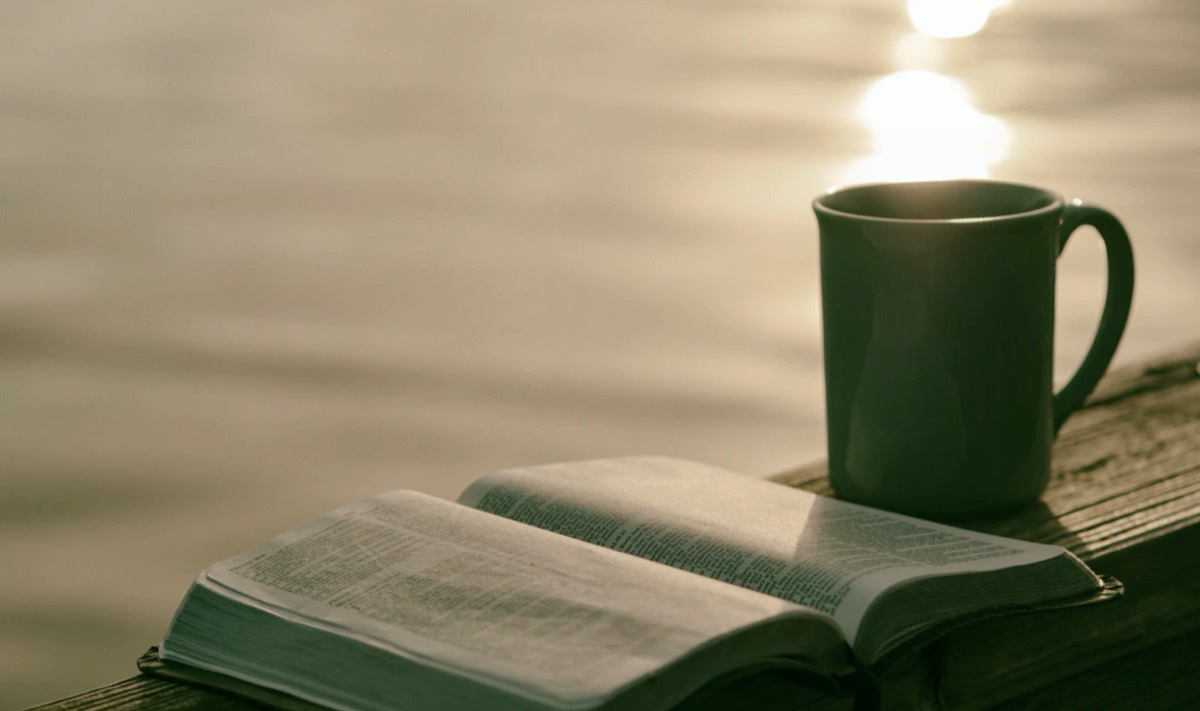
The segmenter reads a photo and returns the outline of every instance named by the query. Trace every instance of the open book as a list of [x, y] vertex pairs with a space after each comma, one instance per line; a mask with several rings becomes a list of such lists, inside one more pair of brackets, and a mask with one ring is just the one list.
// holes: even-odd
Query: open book
[[453, 503], [402, 490], [350, 504], [205, 570], [188, 590], [159, 649], [156, 669], [237, 689], [270, 689], [301, 700], [336, 708], [658, 709], [716, 699], [724, 690], [765, 675], [838, 685], [857, 667], [872, 667], [965, 618], [1103, 598], [1106, 584], [1065, 549], [979, 534], [855, 505], [688, 461], [650, 457], [590, 461], [505, 471], [476, 481]]

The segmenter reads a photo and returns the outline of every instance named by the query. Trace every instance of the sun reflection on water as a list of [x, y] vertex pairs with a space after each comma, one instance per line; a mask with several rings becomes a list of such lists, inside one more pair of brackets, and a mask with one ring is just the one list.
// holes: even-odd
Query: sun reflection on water
[[933, 37], [950, 38], [965, 37], [976, 33], [984, 27], [995, 10], [1009, 5], [1011, 0], [908, 0], [907, 7], [909, 18], [915, 28], [922, 33]]
[[985, 27], [993, 12], [1010, 4], [1012, 0], [908, 0], [908, 13], [915, 31], [900, 36], [895, 49], [896, 71], [872, 82], [857, 106], [856, 119], [872, 133], [871, 153], [847, 166], [840, 179], [844, 182], [947, 179], [988, 177], [990, 168], [1007, 156], [1011, 133], [1003, 121], [978, 110], [971, 95], [961, 82], [939, 72], [946, 60], [947, 38], [960, 38], [975, 34]]
[[939, 73], [923, 70], [905, 70], [885, 76], [872, 84], [858, 106], [857, 117], [873, 134], [872, 154], [847, 167], [845, 181], [852, 182], [879, 180], [922, 180], [987, 176], [991, 165], [1001, 160], [1007, 154], [1010, 138], [1009, 129], [1001, 120], [981, 112], [973, 106], [970, 94], [960, 82]]

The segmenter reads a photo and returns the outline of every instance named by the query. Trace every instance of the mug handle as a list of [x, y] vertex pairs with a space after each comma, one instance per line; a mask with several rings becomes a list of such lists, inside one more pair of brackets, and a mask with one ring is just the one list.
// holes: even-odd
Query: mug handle
[[1125, 327], [1131, 306], [1134, 276], [1133, 255], [1128, 235], [1119, 220], [1105, 209], [1075, 199], [1065, 205], [1059, 229], [1058, 252], [1060, 256], [1073, 232], [1082, 225], [1090, 225], [1098, 231], [1106, 247], [1107, 275], [1106, 297], [1097, 332], [1079, 368], [1066, 384], [1053, 398], [1053, 412], [1054, 432], [1058, 431], [1070, 413], [1079, 408], [1103, 375], [1114, 354]]

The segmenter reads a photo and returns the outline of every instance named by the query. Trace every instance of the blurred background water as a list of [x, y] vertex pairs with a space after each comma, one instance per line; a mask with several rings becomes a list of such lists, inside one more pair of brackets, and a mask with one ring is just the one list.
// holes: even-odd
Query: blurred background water
[[[132, 674], [135, 656], [159, 638], [188, 582], [205, 566], [338, 504], [389, 488], [414, 488], [452, 499], [475, 476], [510, 465], [635, 453], [687, 455], [759, 476], [822, 456], [824, 441], [815, 227], [808, 200], [832, 183], [877, 179], [986, 176], [1032, 182], [1102, 203], [1123, 217], [1134, 241], [1140, 278], [1119, 363], [1197, 338], [1200, 201], [1200, 3], [1165, 0], [842, 0], [416, 1], [315, 3], [114, 1], [0, 3], [0, 697], [15, 708]], [[1104, 286], [1099, 241], [1080, 234], [1060, 262], [1056, 373], [1067, 376], [1091, 338]]]

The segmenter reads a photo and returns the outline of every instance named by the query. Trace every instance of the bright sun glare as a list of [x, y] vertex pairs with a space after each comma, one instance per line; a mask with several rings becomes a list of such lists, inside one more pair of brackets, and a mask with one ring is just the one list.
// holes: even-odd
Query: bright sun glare
[[994, 10], [1009, 4], [1011, 0], [909, 0], [907, 5], [909, 17], [914, 27], [921, 33], [935, 37], [948, 38], [965, 37], [976, 33], [984, 27]]
[[986, 177], [990, 165], [1002, 159], [1009, 148], [1009, 130], [1001, 120], [978, 111], [972, 104], [970, 94], [962, 84], [944, 75], [925, 70], [907, 70], [894, 73], [878, 80], [868, 89], [858, 108], [858, 119], [873, 133], [872, 154], [851, 166], [846, 177], [850, 181], [875, 180], [915, 180], [964, 177]]

